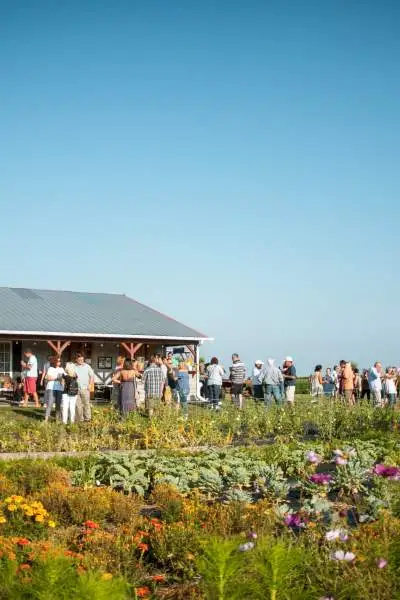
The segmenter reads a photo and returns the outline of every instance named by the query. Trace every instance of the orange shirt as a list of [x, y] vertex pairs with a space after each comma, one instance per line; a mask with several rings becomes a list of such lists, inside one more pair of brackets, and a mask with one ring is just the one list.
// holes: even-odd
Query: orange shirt
[[354, 386], [354, 374], [350, 363], [349, 363], [345, 365], [345, 366], [342, 373], [343, 389], [344, 390], [353, 390]]

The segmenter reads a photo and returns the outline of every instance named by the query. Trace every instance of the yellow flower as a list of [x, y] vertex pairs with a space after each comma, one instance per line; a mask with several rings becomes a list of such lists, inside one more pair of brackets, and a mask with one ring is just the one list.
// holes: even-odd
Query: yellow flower
[[102, 580], [111, 580], [113, 577], [114, 576], [110, 573], [104, 573], [101, 577]]
[[5, 517], [4, 516], [0, 516], [0, 524], [6, 523], [7, 521]]
[[14, 504], [9, 504], [7, 507], [8, 511], [13, 512], [16, 510], [17, 510], [17, 506]]
[[50, 528], [54, 528], [56, 527], [56, 523], [54, 521], [50, 520], [48, 521], [48, 525]]
[[28, 508], [25, 512], [25, 515], [29, 517], [32, 517], [34, 515], [34, 511], [29, 507]]
[[14, 503], [20, 503], [24, 501], [24, 498], [22, 496], [15, 495], [11, 496], [11, 498]]
[[11, 497], [7, 497], [4, 501], [5, 503], [9, 503], [13, 502]]
[[35, 520], [37, 522], [43, 522], [44, 520], [44, 519], [43, 515], [36, 515]]

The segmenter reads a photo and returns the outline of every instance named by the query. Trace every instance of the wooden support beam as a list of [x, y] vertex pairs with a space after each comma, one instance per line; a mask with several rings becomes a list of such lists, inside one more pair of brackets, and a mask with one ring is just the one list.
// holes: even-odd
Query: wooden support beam
[[187, 347], [189, 351], [190, 351], [194, 358], [195, 360], [196, 358], [196, 346], [194, 345], [188, 345]]
[[122, 342], [121, 345], [129, 355], [132, 361], [134, 357], [134, 356], [138, 350], [142, 347], [143, 343], [136, 343], [138, 344], [131, 343], [127, 344], [129, 343]]
[[49, 345], [56, 354], [57, 356], [61, 356], [64, 351], [71, 343], [71, 341], [65, 341], [63, 344], [60, 340], [56, 341], [47, 340], [48, 345]]

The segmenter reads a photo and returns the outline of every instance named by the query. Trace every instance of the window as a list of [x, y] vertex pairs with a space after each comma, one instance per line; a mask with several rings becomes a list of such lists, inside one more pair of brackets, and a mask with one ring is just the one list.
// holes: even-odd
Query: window
[[0, 375], [10, 375], [11, 371], [11, 346], [9, 342], [0, 342]]

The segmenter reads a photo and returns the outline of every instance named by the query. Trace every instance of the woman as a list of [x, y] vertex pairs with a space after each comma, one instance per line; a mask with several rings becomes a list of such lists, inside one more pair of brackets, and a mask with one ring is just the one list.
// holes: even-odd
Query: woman
[[368, 400], [370, 400], [371, 395], [368, 377], [368, 370], [364, 368], [361, 380], [361, 399], [363, 399], [366, 395]]
[[116, 367], [112, 379], [113, 383], [112, 394], [112, 403], [114, 407], [120, 409], [120, 383], [114, 383], [114, 377], [123, 369], [125, 358], [124, 356], [118, 356], [116, 360]]
[[75, 421], [75, 417], [76, 403], [79, 389], [78, 384], [78, 378], [73, 363], [68, 363], [65, 368], [64, 381], [64, 388], [62, 396], [62, 419], [64, 424], [68, 424], [68, 417], [72, 425]]
[[208, 367], [206, 372], [207, 378], [207, 396], [210, 401], [211, 408], [217, 409], [221, 406], [220, 399], [220, 395], [224, 373], [224, 369], [219, 365], [218, 357], [213, 357]]
[[188, 400], [190, 392], [190, 384], [189, 375], [187, 371], [187, 365], [182, 361], [179, 365], [178, 374], [177, 372], [178, 385], [179, 403], [182, 410], [186, 418], [188, 413]]
[[125, 359], [123, 368], [114, 375], [112, 379], [113, 383], [119, 384], [120, 388], [119, 399], [119, 408], [122, 416], [125, 417], [132, 411], [137, 410], [136, 399], [136, 380], [137, 372], [133, 367], [132, 361], [129, 359]]
[[353, 378], [354, 384], [354, 399], [357, 403], [358, 402], [361, 396], [362, 388], [362, 378], [361, 376], [358, 368], [355, 368], [354, 371], [354, 380]]
[[385, 394], [388, 406], [393, 407], [395, 406], [397, 400], [396, 377], [395, 370], [389, 366], [386, 370], [384, 384]]
[[334, 375], [333, 377], [331, 368], [327, 367], [326, 370], [325, 375], [323, 379], [323, 388], [325, 393], [330, 396], [333, 397], [335, 396], [336, 388]]
[[311, 378], [311, 396], [318, 398], [323, 395], [323, 390], [322, 369], [322, 365], [317, 365], [314, 370], [314, 372]]
[[56, 421], [61, 417], [61, 410], [63, 387], [63, 382], [62, 380], [65, 373], [64, 370], [61, 366], [61, 358], [54, 356], [50, 358], [50, 366], [47, 371], [45, 378], [46, 382], [46, 401], [47, 403], [45, 415], [45, 422], [48, 422], [54, 404], [55, 404], [56, 410]]

